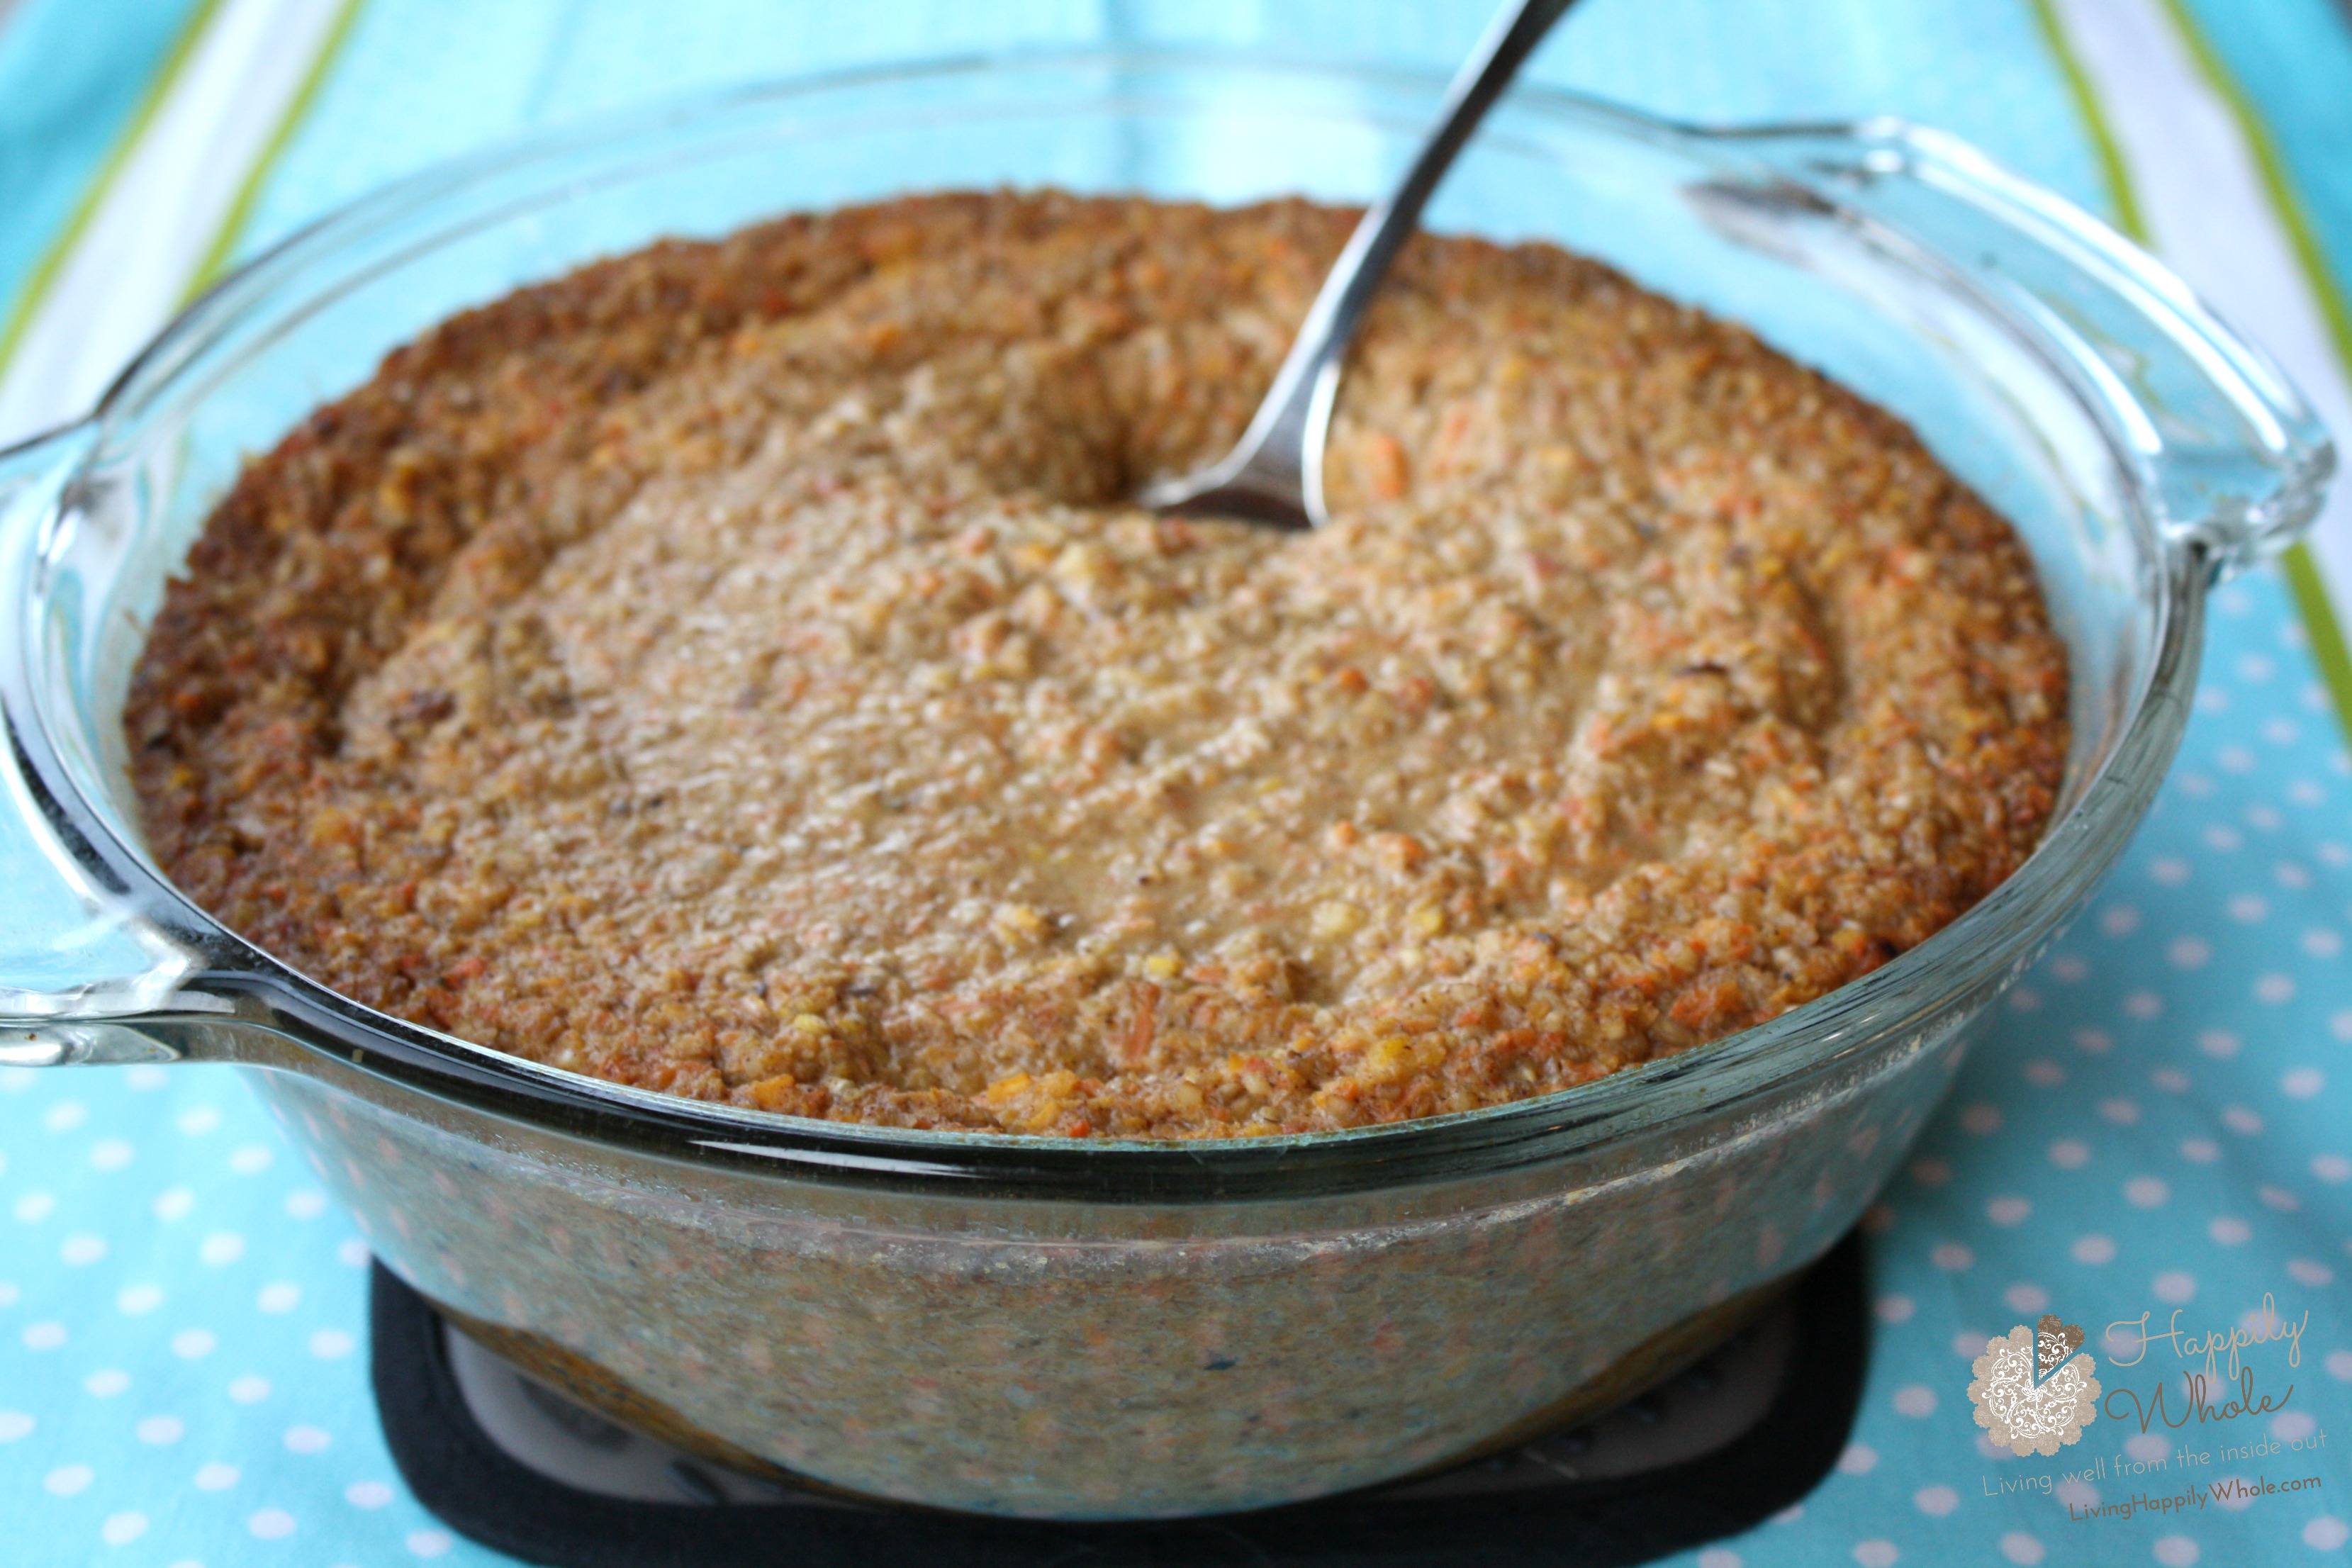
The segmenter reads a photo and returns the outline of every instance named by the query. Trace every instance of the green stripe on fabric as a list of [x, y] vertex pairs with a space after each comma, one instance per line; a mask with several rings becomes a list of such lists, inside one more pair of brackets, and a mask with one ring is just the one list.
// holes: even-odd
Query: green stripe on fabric
[[312, 107], [329, 72], [351, 34], [364, 0], [343, 0], [293, 97], [247, 172], [213, 237], [193, 272], [182, 299], [184, 304], [219, 279], [244, 236], [261, 189]]
[[2298, 543], [2283, 554], [2281, 567], [2310, 635], [2310, 649], [2322, 680], [2335, 700], [2337, 710], [2348, 731], [2352, 731], [2352, 650], [2348, 650], [2342, 624], [2337, 620], [2315, 558], [2305, 545]]
[[[2263, 185], [2327, 325], [2339, 364], [2347, 380], [2352, 380], [2352, 309], [2335, 286], [2327, 257], [2291, 182], [2274, 138], [2182, 0], [2160, 0], [2167, 16], [2208, 84], [2230, 110], [2255, 163]], [[2305, 624], [2312, 656], [2347, 735], [2352, 737], [2352, 652], [2315, 560], [2305, 543], [2297, 542], [2282, 554], [2281, 566]]]
[[2347, 737], [2352, 737], [2352, 645], [2347, 645], [2342, 622], [2337, 617], [2315, 556], [2306, 544], [2297, 542], [2282, 553], [2279, 563], [2304, 619], [2314, 662]]
[[32, 268], [0, 327], [0, 372], [4, 372], [41, 302], [110, 187], [194, 52], [195, 47], [217, 11], [222, 0], [202, 0], [184, 24], [122, 132], [64, 225]]
[[2348, 376], [2352, 376], [2352, 309], [2334, 286], [2328, 259], [2298, 195], [2292, 185], [2276, 142], [2249, 97], [2242, 90], [2181, 0], [2159, 0], [2179, 37], [2210, 86], [2230, 109], [2246, 142], [2272, 204], [2326, 321], [2337, 355]]
[[[2352, 378], [2352, 320], [2331, 283], [2325, 256], [2289, 185], [2273, 141], [2179, 0], [2159, 0], [2202, 75], [2231, 110], [2250, 149], [2267, 193], [2327, 322], [2339, 361]], [[2098, 93], [2063, 30], [2052, 0], [2028, 0], [2096, 151], [2119, 229], [2145, 246], [2150, 238], [2129, 172]], [[2347, 734], [2352, 737], [2352, 654], [2315, 559], [2306, 545], [2297, 542], [2282, 553], [2280, 565], [2305, 625], [2313, 659]]]
[[2062, 26], [2053, 0], [2030, 0], [2031, 8], [2042, 37], [2058, 68], [2095, 152], [2106, 190], [2116, 228], [2144, 246], [2149, 242], [2149, 235], [2122, 151], [2088, 74]]

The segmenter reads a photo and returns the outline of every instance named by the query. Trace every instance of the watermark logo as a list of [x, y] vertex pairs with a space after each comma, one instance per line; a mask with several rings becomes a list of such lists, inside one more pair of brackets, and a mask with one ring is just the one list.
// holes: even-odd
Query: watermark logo
[[[2168, 1521], [2174, 1512], [2214, 1507], [2235, 1510], [2283, 1495], [2315, 1492], [2323, 1480], [2305, 1468], [2316, 1464], [2328, 1436], [2307, 1412], [2293, 1407], [2297, 1390], [2291, 1380], [2257, 1389], [2257, 1365], [2275, 1350], [2290, 1373], [2299, 1367], [2308, 1310], [2288, 1319], [2267, 1292], [2257, 1308], [2229, 1321], [2183, 1328], [2179, 1308], [2158, 1329], [2149, 1310], [2107, 1323], [2099, 1352], [2112, 1379], [2144, 1378], [2138, 1386], [2101, 1387], [2082, 1329], [2052, 1314], [1985, 1342], [1968, 1389], [1988, 1458], [2050, 1458], [2076, 1444], [2066, 1468], [2000, 1466], [1980, 1479], [1987, 1499], [2036, 1491], [2064, 1504], [2069, 1521], [2094, 1527]], [[2216, 1464], [2291, 1468], [2285, 1476], [2213, 1474]], [[2171, 1347], [2178, 1364], [2163, 1369], [2147, 1365], [2159, 1344]], [[2341, 1542], [2333, 1520], [2311, 1542], [2328, 1550]], [[2101, 1429], [2118, 1441], [2111, 1452], [2096, 1453]], [[2262, 1418], [2265, 1429], [2242, 1434], [2233, 1423]], [[2107, 1490], [2110, 1480], [2131, 1488], [2127, 1496]], [[2261, 1370], [2274, 1379], [2281, 1370], [2274, 1363]]]
[[2077, 1443], [2084, 1426], [2098, 1418], [2101, 1391], [2093, 1357], [2081, 1350], [2084, 1337], [2081, 1328], [2045, 1312], [2032, 1330], [2019, 1323], [2007, 1335], [1988, 1340], [1985, 1352], [1972, 1363], [1973, 1380], [1966, 1392], [1975, 1406], [1975, 1419], [1994, 1442], [2021, 1458], [2030, 1454], [2054, 1455], [2060, 1447]]

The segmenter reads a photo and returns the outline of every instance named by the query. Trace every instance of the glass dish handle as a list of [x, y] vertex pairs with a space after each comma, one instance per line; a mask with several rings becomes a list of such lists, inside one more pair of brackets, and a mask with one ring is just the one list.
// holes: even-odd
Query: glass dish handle
[[123, 1022], [168, 1008], [206, 1010], [206, 999], [188, 997], [182, 985], [199, 966], [199, 958], [103, 887], [101, 875], [78, 861], [60, 837], [59, 819], [27, 763], [46, 744], [26, 683], [28, 640], [41, 630], [26, 613], [41, 563], [43, 531], [89, 439], [89, 426], [77, 425], [0, 451], [0, 1067], [170, 1059], [178, 1054]]
[[2064, 374], [2126, 455], [2139, 500], [2169, 541], [2198, 556], [2215, 580], [2285, 549], [2316, 516], [2336, 463], [2334, 445], [2305, 398], [2266, 354], [2231, 327], [2162, 263], [2072, 203], [2011, 174], [1958, 137], [1891, 119], [1852, 126], [1726, 134], [1760, 160], [1759, 179], [1715, 182], [1692, 193], [1705, 217], [1733, 237], [1807, 266], [1822, 266], [1830, 249], [1816, 241], [1824, 227], [1976, 296], [2030, 331], [2017, 336], [2057, 344]]

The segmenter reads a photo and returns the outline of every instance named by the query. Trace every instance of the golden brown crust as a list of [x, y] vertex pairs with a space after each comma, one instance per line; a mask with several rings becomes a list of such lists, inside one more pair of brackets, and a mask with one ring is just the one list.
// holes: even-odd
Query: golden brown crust
[[2067, 746], [2064, 661], [2014, 535], [1892, 418], [1728, 327], [1550, 247], [1417, 239], [1358, 346], [1326, 470], [1339, 521], [1311, 537], [1153, 519], [1121, 503], [1141, 479], [1215, 453], [1244, 421], [1349, 216], [1294, 202], [1234, 212], [1047, 195], [916, 197], [625, 256], [453, 319], [250, 465], [212, 520], [152, 630], [125, 718], [152, 844], [169, 874], [233, 928], [361, 1002], [518, 1054], [641, 1086], [799, 1114], [902, 1125], [1160, 1138], [1334, 1128], [1487, 1105], [1560, 1088], [1770, 1018], [1885, 962], [1964, 911], [2029, 855], [2052, 810]]

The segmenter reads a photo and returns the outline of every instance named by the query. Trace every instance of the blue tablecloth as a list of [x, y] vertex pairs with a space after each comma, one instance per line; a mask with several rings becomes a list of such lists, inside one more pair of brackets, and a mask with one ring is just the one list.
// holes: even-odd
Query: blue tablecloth
[[[1684, 1562], [1737, 1564], [2342, 1562], [2352, 1501], [2352, 758], [2282, 580], [2264, 570], [2220, 594], [2194, 721], [2176, 772], [2129, 856], [2080, 923], [2023, 984], [1870, 1224], [1876, 1326], [1864, 1411], [1839, 1470], [1798, 1509]], [[0, 1560], [28, 1564], [503, 1563], [443, 1530], [404, 1492], [377, 1434], [363, 1367], [363, 1247], [231, 1071], [154, 1068], [0, 1076]], [[1434, 65], [1459, 56], [1484, 19], [1477, 4], [874, 4], [856, 9], [612, 0], [364, 0], [253, 180], [231, 239], [246, 252], [331, 205], [431, 159], [599, 107], [747, 77], [1020, 43], [1183, 37]], [[1898, 112], [1960, 132], [2012, 166], [2096, 208], [2115, 200], [2063, 69], [2027, 1], [1591, 0], [1538, 59], [1537, 74], [1685, 116], [1734, 121]], [[22, 0], [0, 29], [0, 297], [37, 285], [85, 189], [137, 124], [142, 84], [237, 6]], [[2179, 1426], [2105, 1419], [2054, 1459], [2012, 1458], [1983, 1442], [1965, 1390], [1987, 1337], [2050, 1310], [2085, 1327], [2107, 1386], [2180, 1397], [2179, 1344], [2108, 1328], [2141, 1319], [2158, 1332], [2297, 1328], [2237, 1352], [2273, 1412]], [[2223, 6], [2197, 10], [2223, 63], [2248, 74], [2325, 247], [2352, 257], [2352, 37], [2323, 0]], [[2196, 1487], [2195, 1507], [2120, 1519], [2106, 1506]], [[0, 845], [0, 938], [12, 929], [10, 876], [25, 876], [22, 845]], [[2236, 1477], [2282, 1489], [2219, 1501], [2213, 1484]]]

